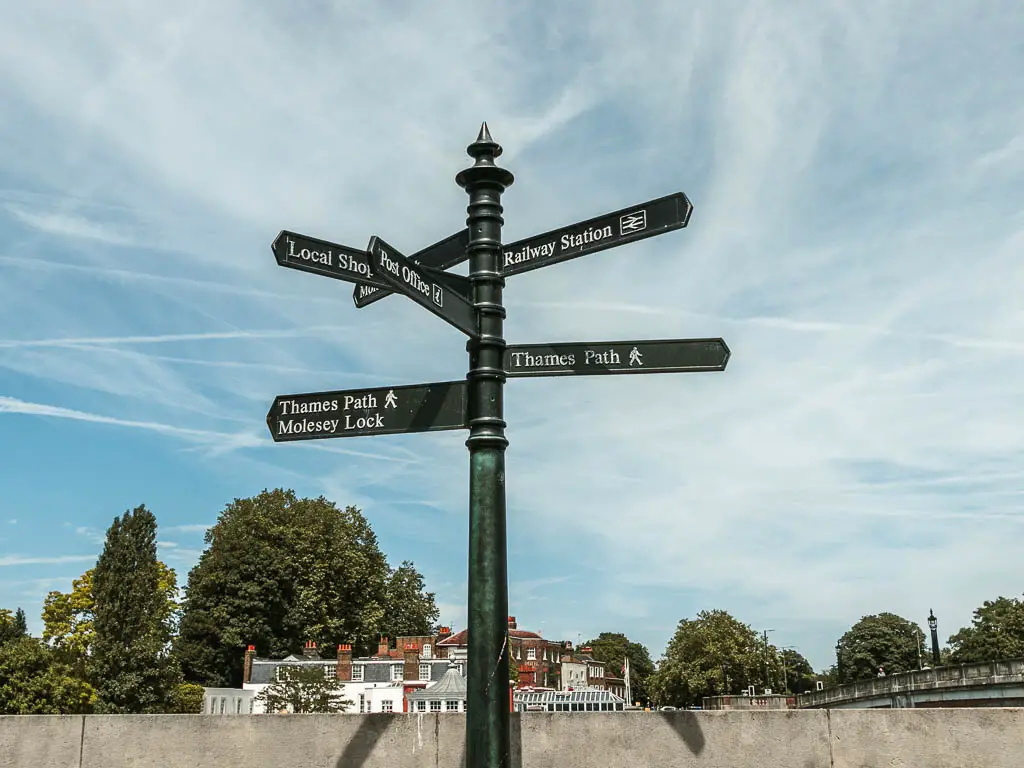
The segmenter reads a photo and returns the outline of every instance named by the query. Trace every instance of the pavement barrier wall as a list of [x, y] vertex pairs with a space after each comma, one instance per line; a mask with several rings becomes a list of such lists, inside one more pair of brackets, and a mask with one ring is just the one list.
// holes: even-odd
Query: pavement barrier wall
[[[1024, 764], [1024, 707], [947, 709], [577, 713], [526, 713], [512, 715], [512, 768], [849, 768], [1021, 768]], [[393, 714], [361, 715], [194, 716], [190, 715], [122, 716], [0, 716], [0, 768], [464, 768], [464, 714]]]

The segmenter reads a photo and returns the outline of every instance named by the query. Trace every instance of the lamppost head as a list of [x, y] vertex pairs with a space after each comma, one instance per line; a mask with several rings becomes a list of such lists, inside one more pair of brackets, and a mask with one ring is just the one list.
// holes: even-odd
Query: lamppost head
[[927, 621], [928, 625], [931, 630], [935, 630], [937, 627], [937, 620], [931, 608], [930, 610], [929, 616]]

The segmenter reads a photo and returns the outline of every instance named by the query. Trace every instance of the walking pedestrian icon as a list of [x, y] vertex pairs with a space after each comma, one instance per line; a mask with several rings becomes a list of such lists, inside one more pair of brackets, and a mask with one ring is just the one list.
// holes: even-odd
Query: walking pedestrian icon
[[393, 390], [389, 390], [386, 396], [385, 401], [385, 408], [397, 408], [397, 398]]
[[630, 353], [629, 360], [629, 365], [632, 366], [637, 365], [643, 367], [642, 354], [637, 347], [633, 347]]

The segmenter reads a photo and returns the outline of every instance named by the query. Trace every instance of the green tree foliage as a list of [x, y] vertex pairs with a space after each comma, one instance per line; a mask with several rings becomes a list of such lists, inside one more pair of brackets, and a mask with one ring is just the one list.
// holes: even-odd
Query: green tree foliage
[[96, 712], [116, 714], [164, 712], [169, 705], [171, 692], [179, 677], [168, 651], [174, 625], [167, 613], [166, 593], [160, 588], [161, 571], [156, 556], [156, 518], [143, 505], [114, 520], [108, 531], [104, 547], [95, 567], [92, 579], [93, 608], [91, 653], [88, 660], [89, 674], [97, 693]]
[[985, 601], [974, 613], [971, 626], [963, 628], [949, 638], [950, 651], [949, 660], [956, 664], [972, 663], [1024, 657], [1024, 600], [1000, 597], [993, 601]]
[[335, 680], [325, 678], [322, 667], [316, 666], [295, 666], [293, 667], [279, 667], [279, 679], [267, 686], [257, 694], [256, 699], [263, 703], [268, 713], [276, 713], [286, 710], [294, 714], [313, 713], [334, 713], [346, 711], [353, 702], [343, 699]]
[[622, 633], [602, 632], [595, 638], [583, 643], [583, 647], [590, 647], [594, 659], [605, 662], [606, 675], [617, 677], [622, 676], [622, 667], [625, 659], [629, 658], [631, 688], [634, 701], [646, 702], [650, 700], [648, 683], [656, 668], [650, 657], [648, 649], [642, 644], [629, 641], [628, 637]]
[[838, 670], [840, 683], [849, 683], [876, 678], [880, 666], [888, 674], [917, 670], [924, 653], [924, 634], [917, 624], [892, 613], [881, 613], [876, 615], [865, 616], [848, 630], [839, 641]]
[[24, 611], [19, 607], [14, 614], [8, 609], [0, 609], [0, 646], [28, 636], [27, 624]]
[[432, 594], [422, 592], [422, 579], [409, 562], [391, 571], [371, 528], [359, 510], [352, 506], [342, 510], [326, 499], [298, 499], [293, 491], [278, 489], [229, 503], [206, 535], [207, 548], [189, 575], [176, 650], [187, 680], [210, 686], [238, 687], [241, 683], [243, 648], [254, 643], [260, 655], [279, 658], [301, 649], [306, 640], [314, 640], [325, 654], [341, 642], [351, 643], [356, 655], [374, 650], [380, 633], [392, 637], [410, 629], [427, 630], [438, 615]]
[[785, 691], [793, 693], [804, 693], [814, 690], [817, 678], [812, 667], [805, 657], [794, 649], [786, 648], [781, 651], [781, 658], [784, 671], [784, 675], [781, 681]]
[[413, 562], [403, 561], [398, 568], [390, 570], [386, 582], [383, 627], [383, 631], [390, 637], [424, 635], [429, 633], [440, 615], [435, 602], [435, 593], [426, 591], [424, 578], [415, 568]]
[[82, 714], [90, 712], [95, 698], [95, 693], [91, 686], [72, 673], [70, 669], [40, 639], [24, 636], [0, 645], [0, 714]]
[[172, 688], [167, 713], [172, 714], [201, 714], [203, 710], [204, 688], [200, 685], [193, 683], [182, 683], [177, 684]]
[[[43, 638], [63, 658], [73, 664], [85, 663], [95, 636], [93, 625], [95, 602], [93, 591], [94, 569], [90, 569], [73, 581], [71, 590], [67, 593], [52, 591], [45, 597], [42, 616], [44, 625]], [[175, 624], [179, 608], [177, 596], [178, 591], [175, 572], [158, 560], [157, 565], [159, 573], [158, 582], [160, 591], [163, 595], [163, 619], [170, 627]]]
[[699, 705], [704, 696], [739, 694], [749, 685], [761, 683], [764, 658], [763, 644], [753, 629], [735, 619], [727, 611], [711, 610], [698, 613], [697, 618], [681, 620], [654, 675], [648, 680], [652, 702], [659, 705], [686, 706]]

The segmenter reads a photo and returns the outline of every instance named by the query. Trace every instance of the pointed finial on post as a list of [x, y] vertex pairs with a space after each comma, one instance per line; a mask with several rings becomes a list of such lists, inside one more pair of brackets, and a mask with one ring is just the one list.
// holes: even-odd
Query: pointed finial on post
[[510, 171], [497, 167], [494, 162], [496, 158], [500, 157], [503, 151], [501, 146], [493, 140], [485, 120], [481, 126], [477, 139], [467, 147], [467, 154], [475, 160], [474, 164], [471, 168], [461, 171], [455, 178], [458, 185], [466, 189], [467, 184], [482, 183], [497, 183], [504, 189], [513, 184], [514, 176]]

